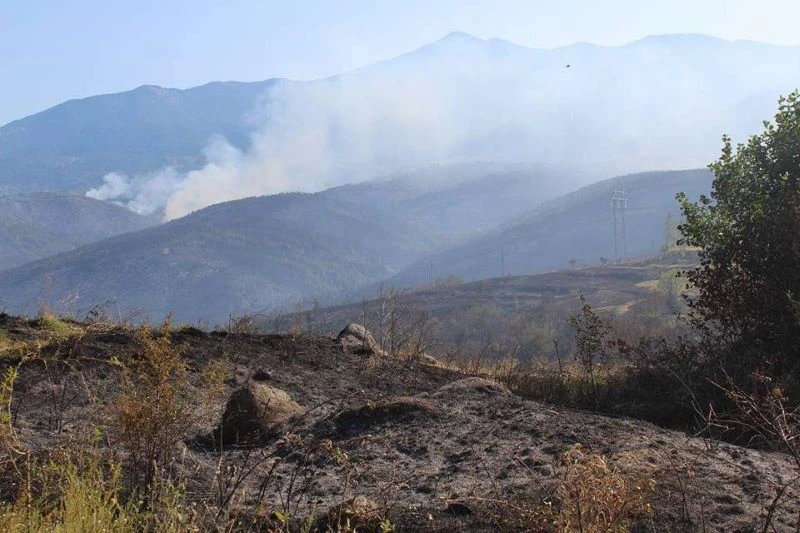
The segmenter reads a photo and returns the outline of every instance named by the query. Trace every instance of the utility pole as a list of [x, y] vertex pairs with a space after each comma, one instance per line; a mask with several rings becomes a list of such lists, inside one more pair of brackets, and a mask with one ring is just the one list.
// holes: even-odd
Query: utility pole
[[430, 284], [432, 288], [434, 285], [434, 264], [432, 260], [430, 262]]
[[618, 245], [618, 236], [617, 223], [616, 204], [613, 195], [612, 198], [612, 207], [613, 229], [614, 253], [615, 264], [619, 260]]
[[505, 277], [506, 274], [505, 263], [504, 247], [501, 246], [501, 277]]
[[626, 227], [625, 222], [625, 213], [627, 206], [627, 197], [623, 188], [615, 188], [612, 194], [611, 202], [612, 206], [613, 227], [614, 235], [614, 248], [615, 258], [618, 262], [620, 258], [619, 253], [619, 244], [620, 236], [618, 230], [618, 225], [617, 221], [619, 216], [621, 220], [622, 235], [621, 235], [623, 254], [623, 258], [627, 257]]
[[625, 216], [627, 205], [627, 198], [623, 188], [622, 192], [623, 202], [621, 213], [622, 223], [622, 232], [623, 254], [623, 258], [627, 260], [627, 246], [626, 225], [626, 221]]

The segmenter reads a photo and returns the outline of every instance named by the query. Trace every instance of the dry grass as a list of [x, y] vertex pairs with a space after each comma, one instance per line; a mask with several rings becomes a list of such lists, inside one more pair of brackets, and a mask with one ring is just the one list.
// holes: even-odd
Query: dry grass
[[147, 491], [154, 489], [153, 485], [159, 477], [164, 476], [176, 452], [177, 445], [199, 421], [208, 419], [223, 390], [224, 369], [217, 364], [211, 365], [203, 375], [204, 386], [198, 390], [189, 387], [189, 371], [186, 361], [181, 355], [181, 348], [173, 345], [171, 338], [170, 321], [166, 320], [156, 334], [147, 326], [139, 329], [137, 336], [142, 346], [140, 357], [124, 367], [120, 384], [120, 393], [111, 408], [111, 436], [126, 453], [135, 488]]
[[478, 501], [500, 531], [526, 531], [572, 533], [621, 533], [629, 530], [634, 521], [647, 517], [652, 513], [651, 500], [656, 485], [655, 478], [656, 472], [627, 453], [610, 458], [595, 453], [584, 452], [580, 445], [576, 444], [563, 454], [556, 463], [557, 473], [555, 480], [547, 486], [534, 487], [530, 494], [507, 497], [500, 495]]
[[[146, 327], [138, 335], [143, 347], [140, 358], [122, 371], [122, 391], [112, 404], [112, 434], [118, 439], [117, 445], [126, 452], [126, 459], [121, 462], [115, 453], [101, 452], [100, 441], [105, 441], [105, 427], [96, 425], [87, 435], [79, 435], [55, 449], [33, 450], [21, 444], [14, 426], [12, 409], [16, 379], [23, 364], [46, 367], [59, 363], [43, 355], [42, 348], [47, 345], [76, 339], [85, 332], [81, 326], [45, 313], [31, 324], [35, 333], [26, 341], [12, 341], [17, 348], [18, 362], [7, 367], [0, 383], [0, 461], [5, 477], [0, 494], [0, 530], [14, 532], [136, 532], [140, 531], [173, 532], [200, 531], [199, 516], [184, 497], [180, 480], [158, 477], [178, 441], [185, 436], [187, 425], [196, 419], [193, 399], [186, 396], [186, 364], [171, 346], [167, 322], [156, 336]], [[110, 357], [111, 365], [123, 365], [116, 358]], [[213, 377], [218, 370], [208, 373]]]
[[66, 341], [77, 338], [85, 332], [85, 328], [81, 325], [71, 321], [64, 320], [49, 312], [43, 312], [35, 321], [38, 330], [44, 333], [47, 340], [56, 341]]
[[551, 502], [546, 503], [543, 514], [547, 521], [552, 524], [561, 532], [606, 533], [628, 531], [632, 520], [650, 514], [652, 510], [649, 502], [655, 487], [653, 475], [631, 456], [624, 456], [610, 460], [598, 454], [586, 453], [577, 445], [564, 454], [559, 462], [562, 471]]
[[0, 531], [32, 533], [47, 532], [82, 533], [132, 532], [149, 531], [160, 533], [181, 533], [201, 530], [199, 516], [185, 499], [179, 486], [171, 485], [163, 488], [159, 497], [145, 507], [134, 497], [124, 498], [123, 470], [119, 464], [86, 452], [71, 451], [46, 462], [33, 466], [28, 474], [36, 484], [36, 490], [23, 490], [14, 502], [0, 506]]

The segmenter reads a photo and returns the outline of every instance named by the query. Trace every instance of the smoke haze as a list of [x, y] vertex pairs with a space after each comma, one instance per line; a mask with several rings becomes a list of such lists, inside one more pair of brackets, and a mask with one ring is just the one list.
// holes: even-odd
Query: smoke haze
[[247, 118], [253, 129], [248, 147], [239, 149], [221, 137], [212, 138], [204, 151], [205, 166], [181, 175], [169, 167], [149, 175], [130, 178], [116, 173], [105, 175], [102, 185], [86, 193], [91, 197], [119, 202], [140, 213], [163, 212], [166, 219], [177, 218], [214, 203], [287, 191], [314, 191], [345, 183], [361, 181], [411, 167], [470, 160], [527, 161], [590, 171], [596, 179], [634, 171], [699, 167], [716, 157], [722, 133], [752, 132], [781, 92], [787, 92], [800, 74], [800, 51], [795, 48], [774, 48], [765, 62], [756, 43], [731, 43], [701, 36], [670, 36], [646, 39], [618, 49], [581, 44], [554, 50], [530, 50], [502, 41], [477, 39], [464, 34], [454, 34], [413, 53], [334, 78], [312, 82], [280, 82], [266, 93]]
[[151, 215], [163, 212], [170, 196], [180, 189], [186, 179], [171, 167], [165, 167], [158, 171], [132, 178], [124, 174], [114, 172], [106, 174], [103, 178], [103, 184], [86, 192], [86, 196], [94, 199], [112, 202], [123, 206], [140, 215]]

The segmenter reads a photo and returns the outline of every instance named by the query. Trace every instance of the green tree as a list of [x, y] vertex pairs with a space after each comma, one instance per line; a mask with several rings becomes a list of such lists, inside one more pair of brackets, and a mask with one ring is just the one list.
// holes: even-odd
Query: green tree
[[665, 220], [664, 235], [665, 240], [661, 248], [662, 253], [666, 253], [676, 248], [677, 245], [680, 238], [679, 224], [671, 212], [668, 212]]
[[707, 334], [723, 355], [729, 372], [739, 372], [740, 376], [756, 370], [765, 371], [776, 377], [798, 376], [800, 357], [800, 323], [797, 318], [797, 298], [800, 293], [800, 92], [794, 92], [787, 97], [781, 97], [774, 123], [764, 121], [764, 132], [735, 147], [728, 136], [724, 137], [720, 159], [708, 166], [715, 174], [710, 198], [702, 195], [698, 202], [690, 202], [684, 194], [678, 194], [684, 220], [680, 227], [682, 235], [681, 244], [699, 247], [700, 267], [685, 273], [697, 292], [688, 302], [694, 324]]
[[592, 399], [594, 403], [598, 403], [596, 376], [597, 366], [608, 359], [609, 355], [608, 350], [609, 338], [611, 328], [594, 310], [588, 302], [581, 295], [581, 312], [570, 315], [568, 323], [574, 332], [575, 342], [574, 353], [575, 359], [583, 369], [590, 381]]
[[680, 309], [681, 300], [680, 296], [686, 284], [686, 280], [682, 276], [682, 272], [676, 269], [670, 269], [661, 274], [658, 280], [657, 287], [664, 297], [666, 305], [670, 312], [677, 313]]

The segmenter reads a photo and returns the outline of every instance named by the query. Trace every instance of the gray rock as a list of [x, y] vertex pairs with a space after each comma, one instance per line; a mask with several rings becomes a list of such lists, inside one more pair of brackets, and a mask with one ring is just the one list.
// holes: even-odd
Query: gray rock
[[360, 324], [354, 323], [350, 323], [339, 333], [336, 340], [341, 344], [343, 350], [364, 355], [383, 355], [383, 353], [372, 335], [366, 327]]
[[303, 413], [302, 407], [289, 396], [286, 392], [259, 382], [251, 382], [234, 392], [228, 400], [221, 424], [222, 437], [223, 441], [244, 444], [266, 444], [269, 439], [276, 434], [278, 427], [288, 420]]

